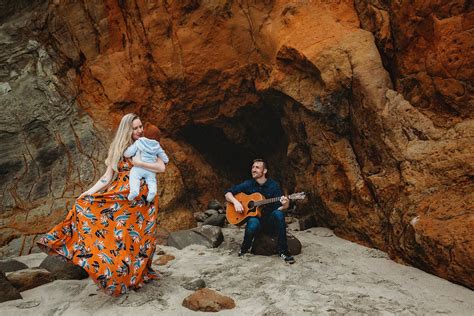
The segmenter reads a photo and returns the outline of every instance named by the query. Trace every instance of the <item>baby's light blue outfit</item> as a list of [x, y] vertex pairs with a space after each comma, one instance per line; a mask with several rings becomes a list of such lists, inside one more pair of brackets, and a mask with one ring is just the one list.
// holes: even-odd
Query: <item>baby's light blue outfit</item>
[[[169, 159], [165, 152], [160, 145], [158, 141], [144, 137], [141, 137], [125, 150], [124, 155], [125, 158], [129, 158], [135, 156], [138, 150], [141, 154], [141, 159], [143, 162], [154, 163], [158, 157], [162, 159], [164, 163], [168, 163]], [[129, 174], [130, 192], [128, 196], [128, 200], [132, 201], [138, 196], [140, 187], [140, 181], [143, 177], [147, 183], [148, 189], [147, 201], [152, 202], [157, 192], [156, 173], [140, 167], [133, 166]]]

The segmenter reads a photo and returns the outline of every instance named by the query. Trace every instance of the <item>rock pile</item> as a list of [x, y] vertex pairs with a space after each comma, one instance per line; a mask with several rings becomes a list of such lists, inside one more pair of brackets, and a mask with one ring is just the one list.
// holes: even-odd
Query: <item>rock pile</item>
[[226, 224], [226, 220], [225, 211], [221, 203], [218, 200], [214, 199], [208, 202], [207, 209], [203, 212], [195, 212], [194, 217], [198, 223], [198, 225], [209, 225], [222, 227]]

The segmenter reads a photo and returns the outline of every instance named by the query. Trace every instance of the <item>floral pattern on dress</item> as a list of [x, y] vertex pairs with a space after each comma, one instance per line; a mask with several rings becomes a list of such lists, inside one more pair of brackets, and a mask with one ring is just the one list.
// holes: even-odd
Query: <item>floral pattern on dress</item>
[[148, 188], [144, 183], [141, 184], [139, 197], [133, 201], [128, 201], [127, 197], [129, 193], [129, 172], [132, 166], [130, 160], [121, 160], [118, 166], [118, 173], [115, 179], [109, 186], [106, 191], [78, 198], [67, 215], [65, 220], [57, 225], [37, 242], [40, 248], [49, 254], [58, 255], [85, 269], [96, 284], [107, 293], [114, 296], [126, 293], [131, 289], [139, 288], [145, 282], [158, 277], [151, 267], [152, 258], [155, 250], [157, 209], [157, 197], [153, 203], [146, 203]]

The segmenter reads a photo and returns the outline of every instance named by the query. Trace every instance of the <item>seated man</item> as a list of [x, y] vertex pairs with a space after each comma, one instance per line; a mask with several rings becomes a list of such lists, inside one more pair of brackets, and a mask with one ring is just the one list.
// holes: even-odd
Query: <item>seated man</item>
[[289, 199], [283, 195], [280, 187], [278, 183], [272, 179], [266, 177], [268, 171], [266, 162], [260, 158], [253, 161], [251, 170], [252, 178], [240, 184], [234, 186], [226, 191], [225, 196], [226, 200], [234, 205], [236, 211], [242, 213], [244, 209], [242, 205], [233, 195], [240, 193], [250, 194], [258, 192], [262, 194], [266, 199], [280, 197], [280, 202], [265, 205], [262, 210], [262, 217], [249, 217], [246, 224], [244, 239], [238, 256], [242, 256], [249, 251], [257, 232], [262, 228], [267, 231], [273, 228], [277, 233], [277, 250], [281, 258], [288, 263], [293, 264], [295, 260], [288, 251], [285, 217], [283, 210], [287, 209], [289, 205]]

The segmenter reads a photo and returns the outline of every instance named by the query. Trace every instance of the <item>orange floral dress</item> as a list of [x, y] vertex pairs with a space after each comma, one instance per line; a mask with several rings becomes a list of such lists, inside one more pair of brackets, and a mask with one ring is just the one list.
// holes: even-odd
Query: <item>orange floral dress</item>
[[139, 198], [129, 202], [127, 198], [129, 191], [129, 172], [132, 166], [130, 160], [122, 160], [118, 166], [118, 175], [106, 191], [78, 198], [64, 221], [60, 223], [38, 241], [39, 247], [49, 254], [58, 254], [77, 265], [85, 269], [96, 284], [108, 294], [115, 296], [125, 293], [132, 289], [141, 287], [144, 282], [158, 277], [151, 267], [152, 258], [155, 250], [156, 230], [157, 197], [152, 204], [146, 202], [147, 186], [142, 182], [140, 189]]

